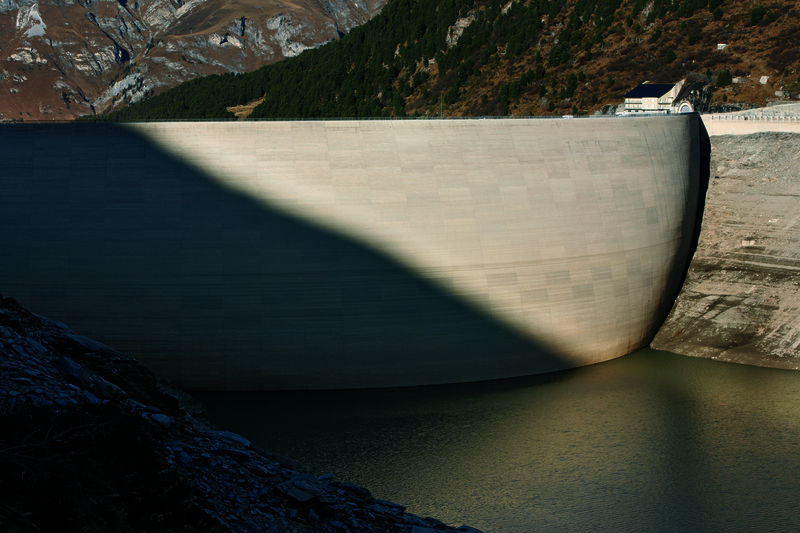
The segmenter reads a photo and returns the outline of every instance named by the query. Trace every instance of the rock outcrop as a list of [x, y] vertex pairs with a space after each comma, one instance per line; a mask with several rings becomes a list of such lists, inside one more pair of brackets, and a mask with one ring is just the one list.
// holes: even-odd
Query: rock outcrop
[[762, 133], [748, 136], [712, 136], [711, 180], [706, 202], [699, 245], [691, 264], [686, 281], [669, 317], [651, 344], [655, 348], [682, 354], [755, 365], [794, 369], [800, 368], [800, 135], [788, 133]]
[[213, 427], [197, 416], [197, 405], [186, 395], [157, 380], [153, 374], [133, 360], [93, 340], [77, 335], [65, 326], [26, 311], [13, 300], [0, 297], [0, 513], [0, 531], [132, 531], [280, 532], [299, 531], [351, 532], [355, 531], [476, 532], [471, 527], [451, 528], [438, 521], [405, 513], [403, 506], [375, 499], [360, 486], [333, 481], [333, 475], [312, 476], [292, 461], [254, 448], [245, 437]]
[[378, 13], [387, 0], [338, 0], [319, 2], [303, 1], [286, 4], [278, 1], [234, 0], [104, 0], [93, 2], [70, 0], [0, 0], [0, 120], [43, 120], [68, 119], [135, 102], [198, 76], [227, 72], [243, 72], [298, 54], [304, 50], [338, 38]]

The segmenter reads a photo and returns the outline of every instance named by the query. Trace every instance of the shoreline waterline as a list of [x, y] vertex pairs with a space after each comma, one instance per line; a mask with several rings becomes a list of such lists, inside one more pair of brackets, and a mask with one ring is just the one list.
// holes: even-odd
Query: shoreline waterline
[[338, 479], [368, 486], [375, 496], [407, 505], [412, 513], [435, 516], [452, 523], [467, 523], [487, 531], [622, 529], [786, 529], [797, 523], [793, 504], [800, 482], [794, 474], [800, 470], [800, 373], [728, 364], [645, 349], [620, 359], [550, 375], [510, 381], [404, 389], [346, 391], [254, 393], [199, 393], [198, 398], [207, 406], [209, 419], [246, 435], [258, 445], [299, 460], [315, 473], [333, 473]]

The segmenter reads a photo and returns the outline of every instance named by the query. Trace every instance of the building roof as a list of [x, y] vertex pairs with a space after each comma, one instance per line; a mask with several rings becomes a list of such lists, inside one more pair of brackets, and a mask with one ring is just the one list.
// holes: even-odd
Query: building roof
[[625, 98], [645, 98], [660, 97], [671, 90], [674, 86], [674, 84], [664, 84], [644, 83], [639, 85], [629, 92], [625, 94]]

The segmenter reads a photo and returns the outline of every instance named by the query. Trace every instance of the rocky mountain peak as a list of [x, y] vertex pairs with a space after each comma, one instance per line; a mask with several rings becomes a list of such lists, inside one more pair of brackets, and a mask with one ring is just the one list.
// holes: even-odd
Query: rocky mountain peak
[[306, 0], [290, 4], [275, 1], [235, 0], [0, 0], [0, 120], [43, 120], [68, 119], [130, 104], [198, 76], [228, 72], [242, 73], [266, 64], [297, 55], [304, 50], [338, 38], [378, 13], [386, 0], [328, 0], [321, 2]]

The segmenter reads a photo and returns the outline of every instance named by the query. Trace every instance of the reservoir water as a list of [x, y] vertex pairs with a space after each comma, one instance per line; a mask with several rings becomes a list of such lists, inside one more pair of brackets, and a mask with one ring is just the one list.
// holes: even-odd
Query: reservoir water
[[338, 480], [355, 482], [369, 488], [375, 497], [400, 503], [416, 514], [433, 516], [454, 525], [465, 523], [488, 532], [621, 530], [722, 531], [791, 531], [800, 528], [800, 372], [741, 366], [643, 349], [634, 354], [605, 363], [544, 376], [485, 383], [383, 390], [305, 392], [197, 393], [211, 421], [249, 437], [257, 446], [292, 457], [317, 474], [333, 472]]

